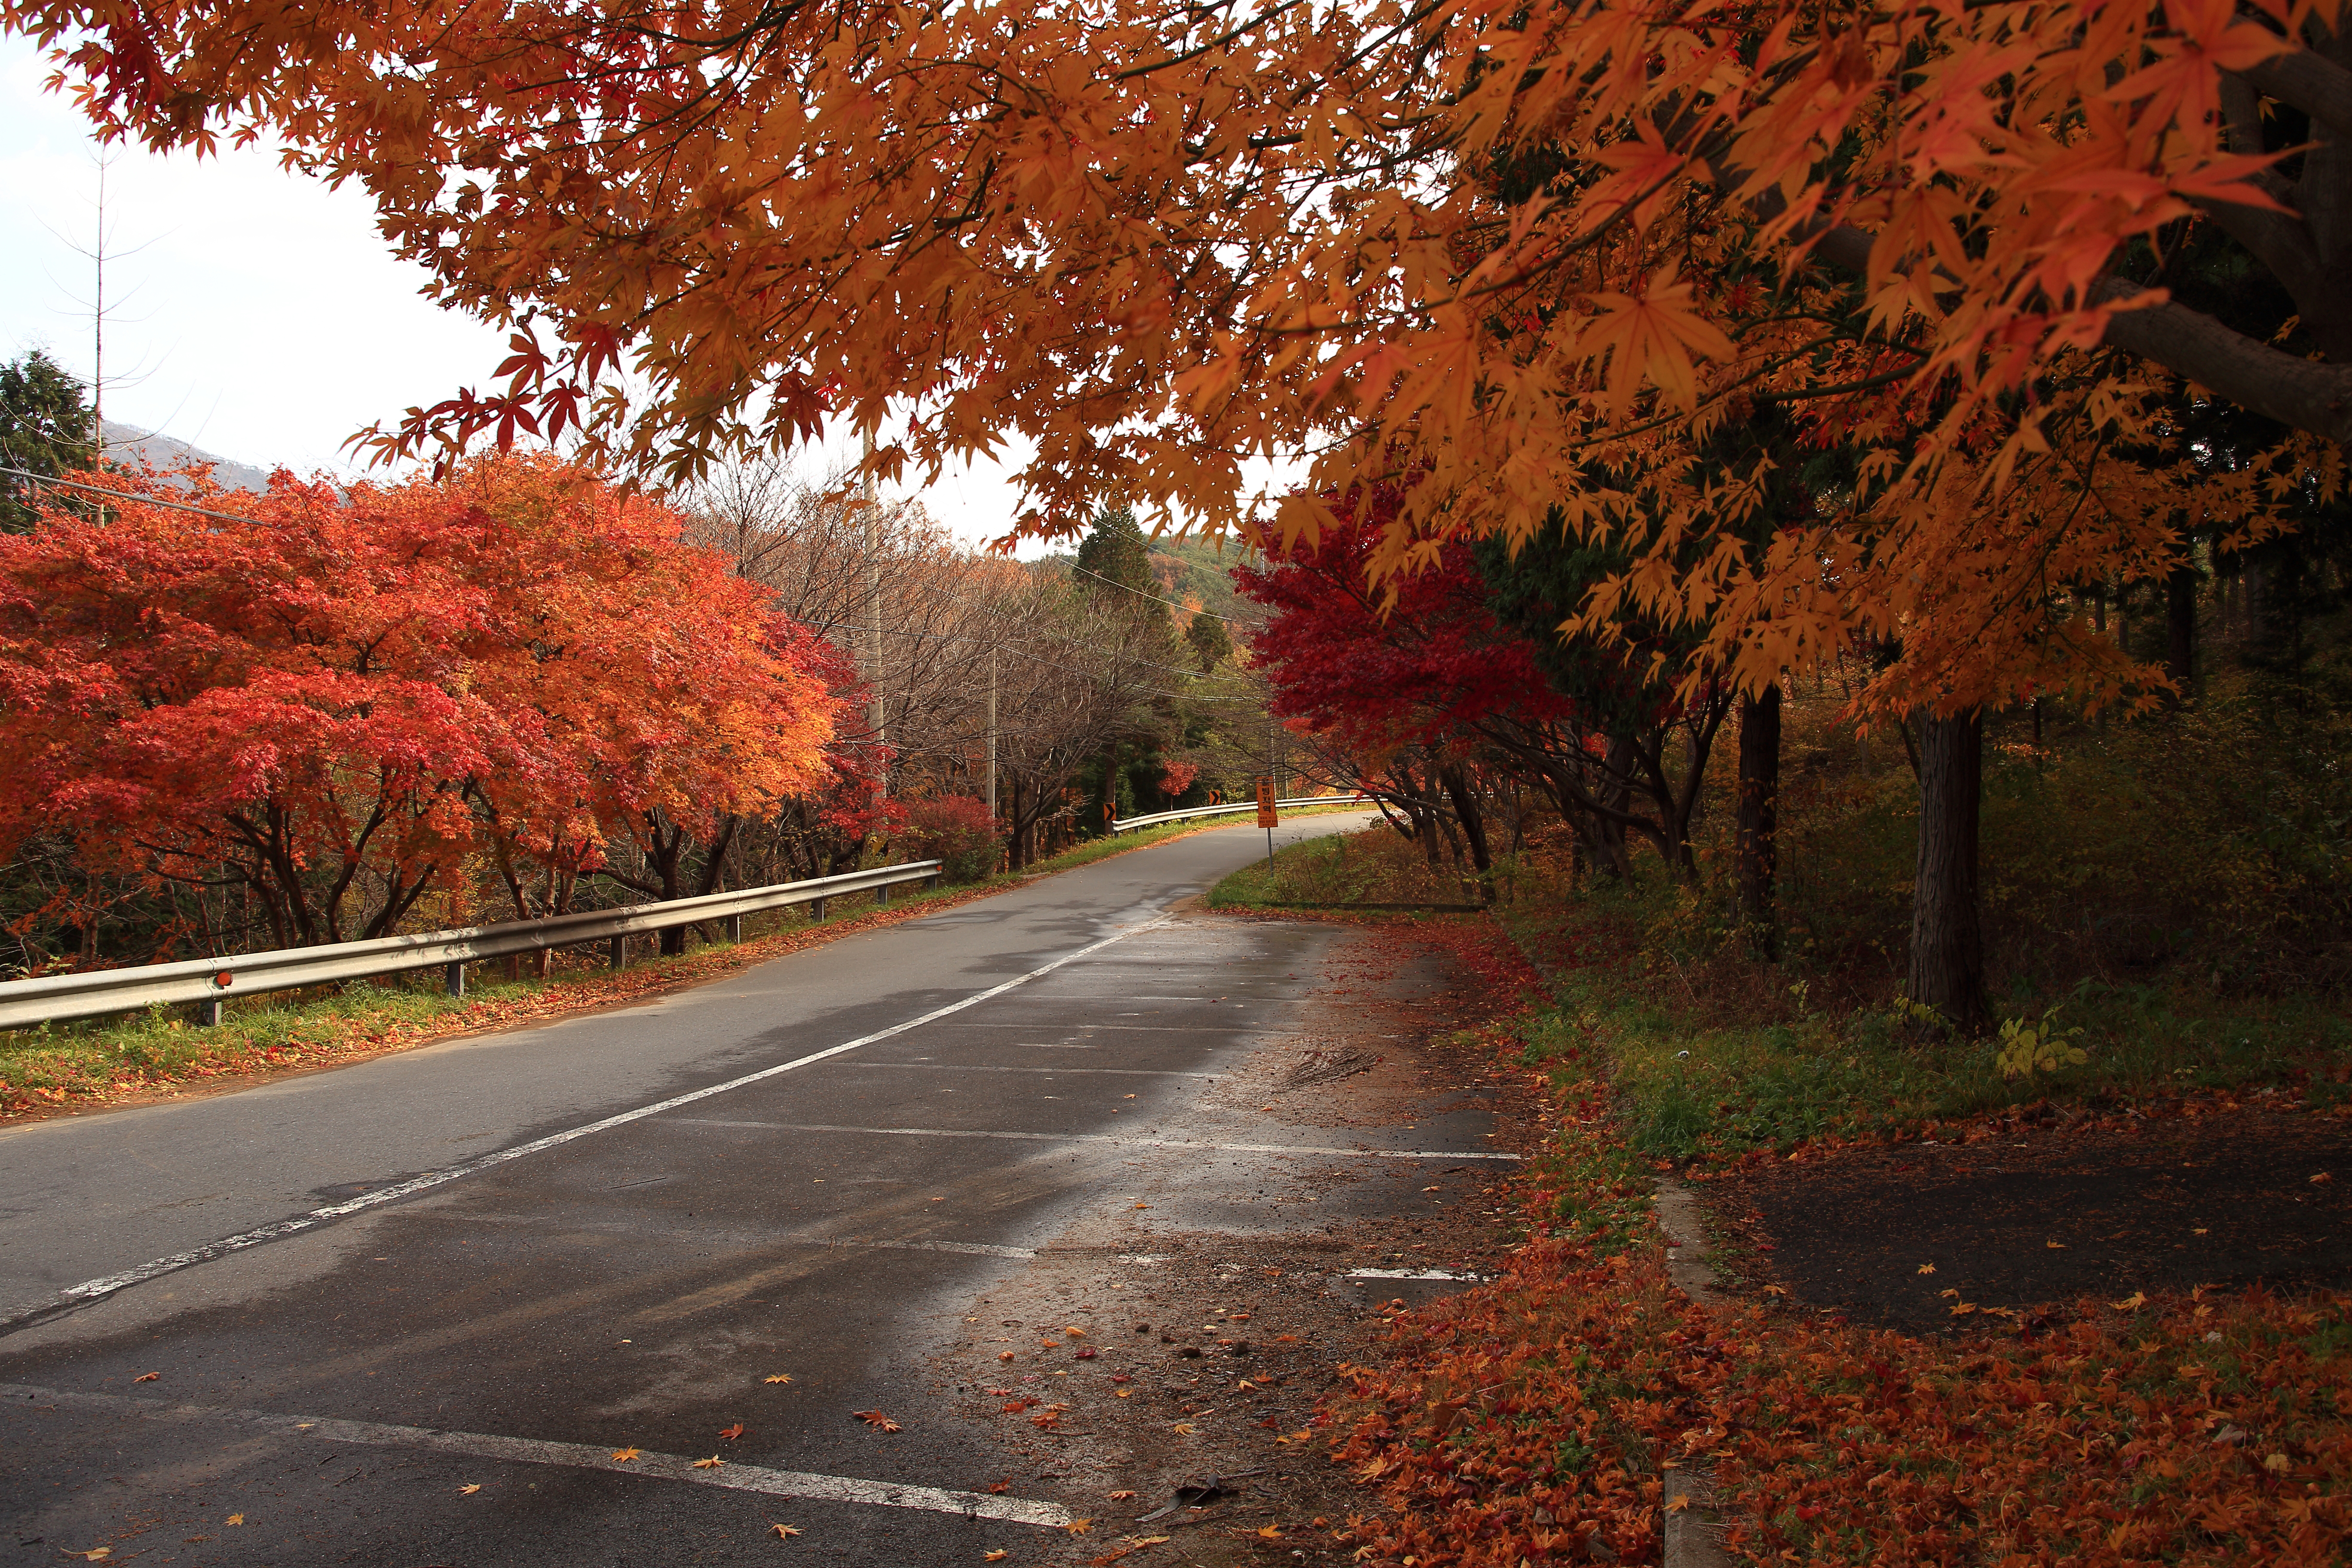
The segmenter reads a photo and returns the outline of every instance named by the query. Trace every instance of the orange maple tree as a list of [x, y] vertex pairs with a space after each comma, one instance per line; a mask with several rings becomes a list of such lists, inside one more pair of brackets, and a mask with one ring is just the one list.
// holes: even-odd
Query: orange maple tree
[[680, 544], [677, 515], [554, 461], [498, 457], [464, 466], [446, 482], [347, 489], [278, 475], [268, 495], [199, 489], [202, 513], [168, 504], [181, 494], [158, 482], [110, 477], [124, 497], [97, 517], [52, 508], [34, 532], [0, 541], [0, 844], [44, 832], [70, 832], [90, 863], [151, 879], [250, 890], [281, 944], [387, 934], [428, 895], [452, 889], [468, 856], [494, 856], [523, 908], [521, 878], [535, 866], [554, 878], [596, 868], [613, 839], [675, 823], [707, 832], [725, 813], [761, 809], [813, 779], [831, 728], [833, 702], [803, 668], [803, 638], [715, 556]]

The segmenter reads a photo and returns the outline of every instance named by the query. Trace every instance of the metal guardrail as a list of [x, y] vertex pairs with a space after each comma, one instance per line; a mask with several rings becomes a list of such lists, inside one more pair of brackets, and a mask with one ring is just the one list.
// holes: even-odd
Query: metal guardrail
[[[1116, 820], [1110, 830], [1112, 835], [1171, 822], [1232, 814], [1256, 812], [1255, 800], [1235, 804], [1183, 809]], [[1369, 804], [1369, 797], [1359, 795], [1285, 799], [1276, 802], [1277, 810]]]
[[803, 904], [823, 905], [827, 899], [874, 889], [887, 902], [889, 887], [937, 879], [942, 863], [929, 860], [804, 881], [479, 927], [111, 970], [80, 972], [0, 984], [0, 1028], [20, 1028], [158, 1005], [194, 1004], [202, 1023], [217, 1024], [224, 999], [441, 966], [451, 995], [463, 995], [467, 963], [609, 941], [615, 967], [625, 963], [628, 938], [719, 919], [730, 922], [730, 940], [740, 940], [740, 919], [747, 914]]

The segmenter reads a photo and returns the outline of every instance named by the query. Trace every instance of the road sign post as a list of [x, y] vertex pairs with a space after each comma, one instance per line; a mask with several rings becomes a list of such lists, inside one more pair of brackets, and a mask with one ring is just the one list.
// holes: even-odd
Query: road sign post
[[1268, 868], [1272, 872], [1274, 858], [1273, 828], [1278, 825], [1279, 816], [1276, 781], [1271, 774], [1257, 775], [1255, 782], [1258, 825], [1266, 831], [1268, 850]]

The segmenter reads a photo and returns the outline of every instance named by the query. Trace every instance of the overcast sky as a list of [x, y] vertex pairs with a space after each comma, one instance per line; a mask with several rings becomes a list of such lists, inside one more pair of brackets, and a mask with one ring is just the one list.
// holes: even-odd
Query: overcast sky
[[[487, 380], [503, 354], [501, 334], [422, 298], [423, 269], [394, 259], [376, 233], [364, 195], [283, 172], [268, 153], [228, 151], [205, 161], [116, 148], [106, 176], [107, 295], [104, 414], [242, 462], [346, 475], [360, 470], [343, 444], [357, 429]], [[0, 37], [0, 211], [10, 215], [10, 240], [0, 247], [0, 358], [39, 347], [85, 380], [92, 374], [93, 262], [99, 223], [98, 152], [68, 100], [40, 89], [48, 68], [26, 40]], [[1002, 534], [1015, 497], [998, 471], [985, 468], [950, 478], [921, 494], [929, 510], [969, 542]]]

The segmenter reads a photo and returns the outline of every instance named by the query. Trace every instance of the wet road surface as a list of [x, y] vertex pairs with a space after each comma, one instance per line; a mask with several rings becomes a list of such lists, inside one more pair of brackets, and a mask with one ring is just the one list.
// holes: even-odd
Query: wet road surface
[[[1482, 1113], [1332, 1134], [1252, 1122], [1203, 1100], [1262, 1040], [1302, 1027], [1314, 962], [1334, 930], [1296, 922], [1170, 919], [1169, 907], [1263, 850], [1262, 834], [1236, 827], [1129, 854], [950, 911], [803, 952], [648, 1004], [415, 1051], [227, 1095], [29, 1126], [0, 1137], [0, 1561], [53, 1563], [105, 1546], [110, 1562], [436, 1564], [775, 1561], [782, 1524], [803, 1556], [887, 1563], [1033, 1560], [1068, 1511], [1026, 1479], [1009, 1486], [992, 1435], [940, 1411], [934, 1351], [963, 1332], [978, 1298], [1086, 1217], [1129, 1208], [1138, 1184], [1265, 1184], [1265, 1169], [1352, 1163], [1402, 1168], [1481, 1159]], [[1353, 823], [1323, 817], [1281, 829], [1286, 840]], [[898, 1433], [856, 1418], [921, 1411]]]

